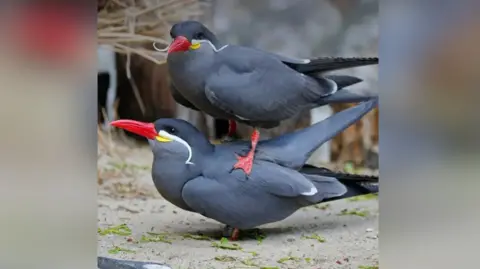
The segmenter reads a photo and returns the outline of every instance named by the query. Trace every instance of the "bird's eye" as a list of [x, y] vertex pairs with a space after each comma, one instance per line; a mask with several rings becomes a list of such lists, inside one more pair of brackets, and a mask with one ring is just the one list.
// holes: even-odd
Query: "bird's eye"
[[177, 131], [174, 127], [168, 126], [164, 128], [165, 131], [170, 134], [175, 134]]
[[205, 39], [205, 37], [204, 33], [200, 33], [202, 32], [198, 33], [194, 36], [194, 39], [201, 40]]

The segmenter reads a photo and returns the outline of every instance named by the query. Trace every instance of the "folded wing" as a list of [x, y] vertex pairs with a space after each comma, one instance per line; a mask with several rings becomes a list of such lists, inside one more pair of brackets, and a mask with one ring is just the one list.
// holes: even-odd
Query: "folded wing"
[[241, 47], [230, 46], [217, 54], [219, 58], [217, 70], [208, 77], [205, 87], [205, 93], [210, 102], [228, 113], [236, 115], [240, 119], [255, 121], [277, 121], [287, 119], [301, 110], [310, 107], [316, 100], [334, 93], [337, 87], [334, 81], [323, 78], [315, 79], [299, 73], [285, 65], [278, 59], [260, 51]]

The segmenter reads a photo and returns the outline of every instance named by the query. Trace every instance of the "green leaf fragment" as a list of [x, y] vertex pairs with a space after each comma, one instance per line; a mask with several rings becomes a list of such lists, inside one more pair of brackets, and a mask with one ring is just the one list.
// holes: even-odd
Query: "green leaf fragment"
[[321, 243], [327, 242], [326, 241], [326, 239], [321, 236], [320, 236], [317, 234], [313, 234], [309, 236], [303, 236], [303, 238], [308, 239], [312, 239], [316, 240]]
[[365, 217], [369, 215], [369, 211], [367, 210], [357, 211], [359, 210], [352, 210], [344, 209], [337, 215], [354, 215], [362, 217]]
[[355, 174], [355, 167], [353, 163], [352, 162], [348, 162], [344, 164], [344, 170], [346, 173]]
[[122, 224], [104, 229], [98, 228], [98, 234], [103, 236], [104, 235], [112, 234], [124, 236], [128, 236], [132, 234], [132, 232], [130, 228], [125, 224]]
[[256, 239], [259, 245], [260, 244], [261, 244], [266, 237], [266, 235], [261, 234], [257, 234], [259, 235], [256, 235]]
[[222, 256], [217, 256], [214, 258], [216, 261], [227, 262], [232, 262], [236, 260], [237, 259], [231, 256], [225, 255], [220, 255]]
[[242, 247], [235, 243], [229, 243], [228, 239], [224, 237], [218, 242], [212, 242], [212, 247], [219, 248], [219, 249], [236, 250], [242, 250]]
[[116, 246], [115, 246], [107, 251], [109, 252], [107, 253], [113, 254], [117, 254], [121, 252], [132, 253], [136, 253], [136, 251], [123, 248]]
[[378, 194], [372, 194], [374, 193], [370, 194], [369, 194], [357, 196], [346, 199], [351, 202], [360, 201], [364, 201], [369, 200], [378, 199]]
[[165, 243], [172, 244], [172, 241], [168, 239], [168, 238], [166, 233], [158, 233], [148, 232], [146, 233], [150, 236], [142, 235], [140, 242], [161, 242]]
[[321, 210], [325, 210], [330, 208], [331, 206], [330, 204], [326, 203], [324, 204], [318, 205], [314, 205], [314, 207]]
[[108, 163], [115, 168], [119, 170], [124, 170], [127, 166], [127, 164], [122, 162], [121, 163], [113, 162]]
[[287, 262], [288, 261], [300, 261], [301, 259], [297, 257], [289, 256], [290, 257], [285, 257], [280, 259], [276, 262], [281, 263], [282, 263], [282, 264]]
[[241, 260], [241, 263], [248, 266], [253, 266], [258, 267], [258, 265], [254, 263], [252, 259], [244, 259], [246, 260]]
[[184, 233], [183, 238], [187, 239], [200, 240], [208, 241], [212, 241], [212, 239], [210, 237], [203, 235], [187, 234], [185, 234]]
[[379, 266], [367, 266], [361, 265], [357, 268], [362, 269], [379, 269]]

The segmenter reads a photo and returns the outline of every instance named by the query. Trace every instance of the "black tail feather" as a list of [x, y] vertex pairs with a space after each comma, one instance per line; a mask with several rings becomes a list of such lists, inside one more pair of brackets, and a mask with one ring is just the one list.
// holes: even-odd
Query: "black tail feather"
[[323, 167], [317, 167], [309, 164], [305, 164], [301, 169], [301, 173], [313, 174], [323, 176], [336, 178], [340, 181], [345, 181], [361, 183], [379, 183], [379, 177], [372, 175], [363, 175], [344, 173], [339, 172], [335, 172]]
[[378, 57], [350, 57], [346, 58], [342, 57], [323, 57], [321, 58], [313, 59], [308, 63], [286, 63], [292, 68], [299, 72], [306, 74], [320, 73], [356, 67], [378, 64]]
[[337, 85], [339, 90], [352, 85], [362, 82], [363, 80], [357, 77], [344, 75], [329, 75], [323, 77], [334, 81]]
[[326, 168], [321, 168], [310, 165], [304, 165], [300, 171], [303, 173], [323, 176], [335, 178], [347, 187], [347, 192], [343, 195], [323, 200], [322, 202], [325, 202], [343, 199], [362, 195], [378, 193], [379, 191], [378, 180], [378, 176], [369, 176], [359, 175], [344, 173], [334, 172]]
[[359, 78], [353, 76], [341, 75], [331, 75], [323, 76], [317, 75], [313, 75], [309, 76], [315, 79], [320, 86], [324, 86], [321, 88], [331, 87], [331, 81], [334, 81], [337, 86], [337, 91], [330, 95], [326, 96], [322, 96], [316, 103], [317, 106], [322, 106], [327, 104], [340, 103], [357, 103], [372, 100], [370, 99], [378, 97], [378, 93], [362, 91], [359, 91], [354, 89], [346, 88], [352, 85], [362, 82], [363, 80]]
[[361, 92], [346, 88], [348, 89], [343, 89], [334, 93], [334, 94], [321, 98], [317, 104], [318, 105], [332, 104], [339, 103], [356, 103], [368, 101], [379, 97], [377, 93], [369, 92]]
[[371, 194], [375, 194], [379, 192], [379, 189], [377, 184], [359, 183], [346, 181], [338, 180], [347, 187], [347, 192], [344, 194], [340, 196], [329, 198], [322, 201], [323, 202], [333, 201], [362, 195]]

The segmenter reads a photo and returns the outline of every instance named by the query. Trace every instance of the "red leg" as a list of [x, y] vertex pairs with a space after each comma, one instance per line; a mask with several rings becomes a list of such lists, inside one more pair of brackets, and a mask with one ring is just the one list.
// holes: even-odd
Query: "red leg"
[[236, 121], [232, 120], [229, 120], [229, 127], [227, 136], [229, 137], [233, 137], [235, 135], [237, 127]]
[[230, 240], [231, 241], [237, 241], [239, 237], [240, 232], [239, 229], [235, 228], [234, 228], [231, 235]]
[[260, 137], [259, 131], [255, 129], [251, 136], [251, 149], [247, 155], [245, 156], [237, 156], [238, 162], [234, 165], [234, 169], [242, 169], [248, 175], [250, 175], [252, 169], [255, 151]]

